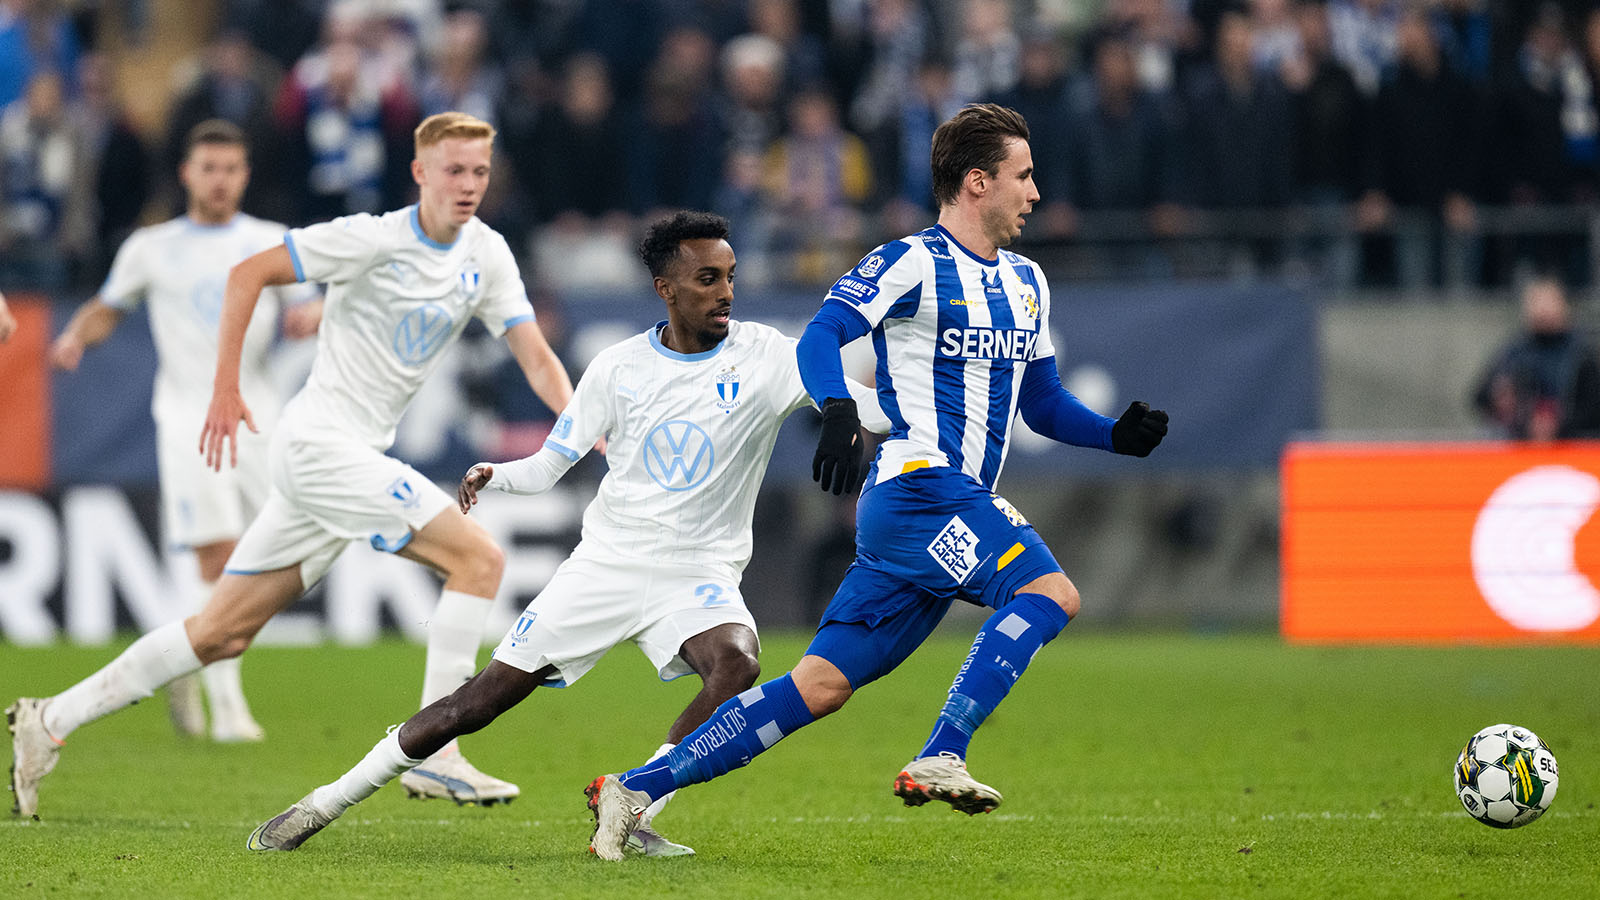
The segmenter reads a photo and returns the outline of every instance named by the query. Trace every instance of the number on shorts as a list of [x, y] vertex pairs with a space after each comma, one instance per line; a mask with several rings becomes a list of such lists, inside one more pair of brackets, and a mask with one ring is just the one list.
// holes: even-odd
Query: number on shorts
[[697, 586], [695, 590], [695, 596], [705, 598], [702, 604], [703, 608], [710, 608], [728, 605], [732, 602], [731, 598], [723, 597], [723, 587], [716, 584], [708, 583]]

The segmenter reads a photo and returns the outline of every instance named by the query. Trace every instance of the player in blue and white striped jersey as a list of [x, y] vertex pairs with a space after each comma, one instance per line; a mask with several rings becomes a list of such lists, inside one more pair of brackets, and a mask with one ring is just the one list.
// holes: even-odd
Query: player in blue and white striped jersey
[[1061, 385], [1048, 332], [1049, 290], [1038, 265], [1003, 248], [1018, 237], [1037, 196], [1026, 122], [1013, 110], [988, 104], [967, 107], [935, 131], [931, 163], [939, 220], [935, 227], [877, 249], [835, 284], [796, 348], [802, 377], [824, 420], [812, 473], [827, 491], [854, 490], [862, 474], [858, 413], [846, 390], [838, 350], [850, 341], [870, 334], [877, 357], [877, 399], [894, 427], [870, 469], [858, 510], [857, 558], [829, 605], [809, 650], [793, 671], [732, 698], [666, 756], [600, 782], [594, 850], [614, 860], [641, 813], [656, 797], [740, 767], [793, 731], [842, 707], [854, 691], [889, 672], [921, 644], [957, 598], [994, 608], [957, 675], [927, 745], [895, 780], [895, 793], [913, 806], [938, 798], [967, 813], [988, 812], [1001, 802], [1000, 792], [971, 778], [964, 764], [968, 742], [1044, 643], [1055, 637], [1079, 608], [1079, 594], [1031, 525], [994, 490], [1018, 412], [1034, 431], [1065, 443], [1145, 457], [1165, 435], [1168, 416], [1137, 401], [1116, 421], [1088, 409]]

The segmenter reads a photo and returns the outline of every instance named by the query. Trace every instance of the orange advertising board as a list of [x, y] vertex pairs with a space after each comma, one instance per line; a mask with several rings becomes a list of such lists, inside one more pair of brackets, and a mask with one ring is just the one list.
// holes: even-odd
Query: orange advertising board
[[44, 297], [30, 294], [7, 295], [7, 305], [17, 321], [17, 328], [8, 341], [0, 345], [0, 486], [38, 491], [46, 487], [50, 474], [50, 434], [49, 375], [46, 358], [51, 332], [50, 305]]
[[1421, 643], [1600, 640], [1600, 494], [1600, 441], [1544, 444], [1485, 443], [1291, 444], [1283, 455], [1282, 472], [1281, 632], [1289, 639], [1311, 642], [1358, 641]]

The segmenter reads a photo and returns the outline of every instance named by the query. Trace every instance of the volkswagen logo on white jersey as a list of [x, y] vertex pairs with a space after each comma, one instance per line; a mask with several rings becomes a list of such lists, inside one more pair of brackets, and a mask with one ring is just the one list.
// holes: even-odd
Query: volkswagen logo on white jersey
[[672, 420], [656, 426], [647, 436], [643, 449], [645, 468], [652, 479], [665, 490], [674, 492], [692, 489], [705, 482], [713, 468], [715, 453], [710, 436], [699, 426], [684, 420]]
[[416, 366], [425, 362], [437, 352], [447, 341], [452, 331], [453, 321], [448, 311], [438, 305], [429, 303], [413, 310], [400, 320], [395, 329], [392, 346], [399, 359], [407, 365]]

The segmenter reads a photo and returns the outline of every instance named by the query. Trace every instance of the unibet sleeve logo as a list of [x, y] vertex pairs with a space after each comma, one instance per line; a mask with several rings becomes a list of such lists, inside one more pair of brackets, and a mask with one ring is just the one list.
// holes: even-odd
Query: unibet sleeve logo
[[676, 492], [692, 489], [704, 483], [713, 468], [715, 457], [714, 447], [710, 436], [699, 426], [684, 420], [672, 420], [656, 426], [646, 437], [643, 450], [645, 468], [652, 480], [667, 491]]

